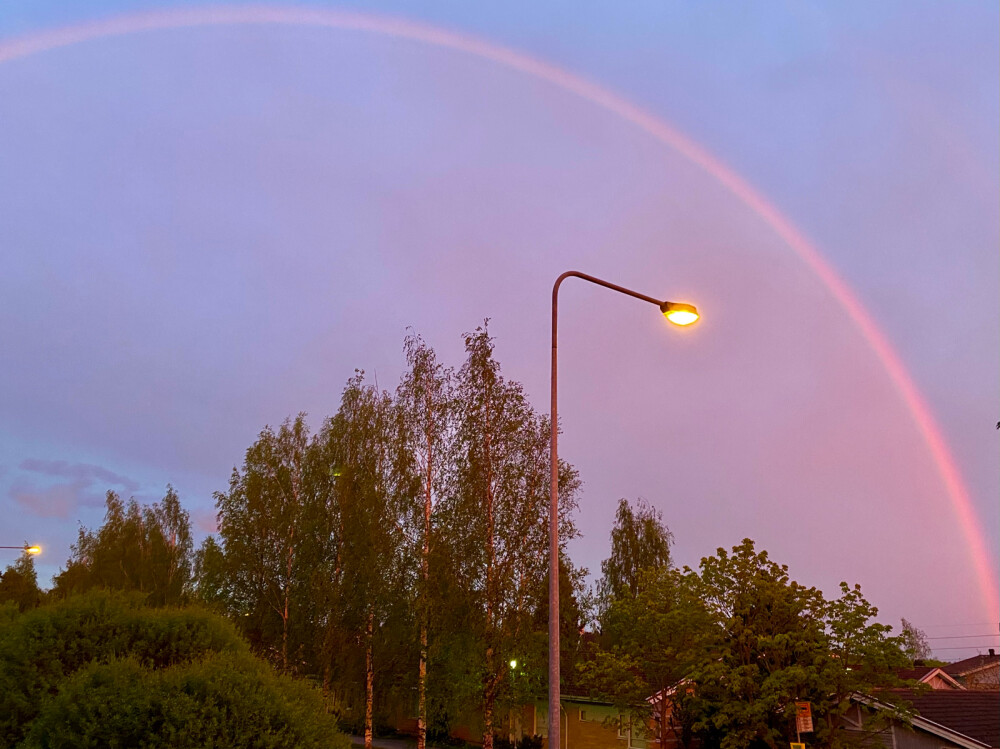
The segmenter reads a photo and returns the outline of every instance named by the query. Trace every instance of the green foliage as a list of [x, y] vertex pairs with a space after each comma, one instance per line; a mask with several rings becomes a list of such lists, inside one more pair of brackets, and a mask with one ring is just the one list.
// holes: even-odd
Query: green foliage
[[415, 577], [414, 548], [408, 537], [407, 515], [411, 513], [420, 489], [399, 442], [398, 414], [389, 394], [364, 383], [364, 372], [358, 372], [345, 387], [338, 413], [328, 421], [321, 436], [327, 456], [337, 468], [338, 476], [334, 486], [342, 527], [340, 555], [341, 581], [352, 594], [341, 599], [345, 617], [356, 632], [364, 629], [368, 614], [373, 610], [381, 620], [403, 592], [412, 588]]
[[[546, 593], [543, 583], [548, 569], [549, 449], [549, 422], [535, 413], [518, 383], [504, 379], [493, 353], [493, 342], [484, 327], [466, 336], [466, 360], [456, 378], [457, 409], [453, 459], [436, 526], [444, 559], [433, 568], [450, 610], [440, 621], [447, 638], [471, 632], [477, 643], [474, 660], [463, 668], [463, 678], [478, 683], [479, 702], [484, 716], [484, 741], [490, 745], [494, 715], [507, 704], [511, 694], [508, 662], [536, 642], [533, 617]], [[575, 471], [566, 464], [559, 465], [560, 533], [563, 543], [575, 535], [572, 517], [580, 482]], [[447, 683], [453, 680], [451, 674], [439, 674]]]
[[152, 609], [142, 605], [143, 596], [95, 591], [32, 610], [4, 624], [0, 632], [0, 746], [14, 746], [39, 711], [46, 698], [56, 693], [66, 678], [93, 663], [104, 663], [116, 658], [129, 656], [144, 668], [156, 669], [190, 661], [211, 653], [248, 651], [230, 623], [215, 615], [195, 609]]
[[[298, 551], [304, 537], [303, 523], [308, 493], [305, 474], [309, 436], [304, 413], [288, 419], [275, 431], [267, 425], [246, 452], [242, 468], [233, 470], [228, 491], [215, 493], [220, 535], [225, 551], [224, 558], [200, 556], [202, 580], [208, 586], [205, 563], [224, 562], [227, 584], [207, 595], [227, 602], [245, 634], [258, 652], [267, 655], [285, 671], [290, 670], [290, 653], [294, 652], [296, 634], [292, 629], [299, 623], [293, 593], [302, 576]], [[218, 586], [219, 570], [214, 570], [214, 583]]]
[[46, 703], [30, 729], [22, 746], [28, 749], [70, 749], [111, 746], [184, 749], [258, 747], [262, 749], [348, 749], [348, 739], [337, 731], [333, 719], [325, 714], [319, 693], [304, 683], [275, 673], [269, 666], [248, 654], [230, 652], [211, 655], [202, 659], [159, 670], [149, 669], [136, 657], [89, 665], [63, 683], [57, 695]]
[[325, 425], [319, 441], [337, 475], [331, 491], [337, 508], [338, 538], [333, 579], [338, 607], [329, 621], [351, 639], [362, 644], [366, 655], [363, 674], [366, 730], [371, 730], [376, 718], [376, 683], [381, 684], [381, 696], [391, 699], [393, 690], [408, 704], [410, 695], [408, 688], [416, 674], [412, 630], [412, 604], [417, 576], [415, 519], [420, 487], [409, 455], [403, 446], [401, 415], [389, 393], [364, 383], [364, 372], [358, 372], [345, 386], [338, 411]]
[[[790, 579], [787, 567], [775, 563], [748, 539], [728, 553], [724, 548], [701, 561], [700, 573], [652, 567], [638, 577], [637, 595], [617, 598], [605, 613], [600, 648], [580, 666], [582, 679], [616, 705], [636, 725], [645, 725], [659, 711], [660, 725], [670, 725], [683, 746], [698, 738], [707, 749], [744, 749], [748, 747], [779, 749], [795, 739], [794, 708], [795, 701], [811, 701], [815, 727], [809, 745], [820, 747], [841, 747], [850, 743], [839, 718], [851, 707], [850, 696], [902, 685], [893, 672], [907, 663], [900, 638], [890, 637], [891, 628], [873, 621], [878, 611], [865, 600], [859, 587], [842, 584], [840, 597], [828, 601], [817, 588], [807, 588]], [[888, 715], [875, 712], [871, 727], [877, 727]], [[662, 699], [646, 702], [654, 694]]]
[[841, 597], [827, 602], [819, 589], [803, 587], [789, 578], [786, 566], [778, 565], [748, 539], [728, 553], [724, 549], [701, 561], [700, 594], [714, 616], [717, 634], [700, 663], [688, 676], [695, 689], [682, 697], [681, 704], [694, 718], [693, 727], [708, 747], [781, 747], [795, 738], [794, 701], [812, 702], [815, 730], [810, 739], [813, 746], [838, 747], [850, 743], [839, 718], [850, 708], [850, 695], [899, 685], [892, 672], [907, 663], [899, 639], [889, 636], [891, 628], [873, 621], [878, 611], [864, 599], [859, 586], [841, 585]]
[[145, 592], [151, 603], [158, 605], [176, 605], [185, 599], [190, 578], [193, 547], [188, 513], [182, 508], [176, 492], [168, 485], [164, 498], [151, 506], [142, 507], [133, 498], [126, 503], [113, 491], [107, 491], [104, 524], [95, 532], [82, 527], [66, 569], [56, 577], [53, 595], [58, 598], [101, 587], [116, 590]]
[[[94, 531], [82, 527], [72, 557], [56, 582], [56, 600], [96, 588], [137, 592], [139, 599], [112, 599], [116, 606], [139, 610], [141, 601], [159, 605], [192, 601], [229, 617], [254, 651], [289, 673], [320, 682], [327, 709], [358, 728], [412, 713], [414, 698], [426, 691], [425, 717], [441, 733], [457, 722], [475, 726], [487, 708], [499, 717], [512, 701], [532, 699], [544, 691], [547, 641], [549, 425], [530, 405], [521, 385], [503, 378], [487, 331], [483, 328], [466, 337], [466, 362], [459, 373], [443, 365], [419, 336], [409, 335], [404, 344], [408, 369], [394, 393], [368, 384], [360, 370], [345, 386], [337, 413], [312, 438], [303, 414], [262, 430], [233, 471], [227, 489], [215, 495], [219, 532], [193, 553], [187, 519], [173, 490], [150, 508], [108, 492], [104, 523]], [[97, 638], [113, 644], [106, 652], [85, 632], [79, 639], [79, 658], [58, 654], [40, 672], [32, 694], [53, 692], [62, 679], [95, 661], [88, 685], [107, 678], [127, 691], [131, 659], [147, 669], [142, 650], [109, 624]], [[561, 655], [571, 666], [579, 637], [582, 575], [560, 554]], [[560, 531], [564, 543], [576, 535], [572, 517], [580, 482], [573, 467], [559, 463]], [[11, 607], [0, 618], [11, 623], [19, 618]], [[507, 663], [515, 656], [521, 665], [513, 675]]]
[[598, 586], [602, 609], [608, 607], [616, 600], [639, 595], [641, 586], [642, 572], [652, 568], [666, 568], [671, 566], [670, 549], [672, 535], [663, 521], [661, 513], [643, 500], [638, 501], [634, 509], [623, 497], [618, 504], [615, 523], [611, 532], [611, 554], [602, 564], [602, 576]]
[[418, 498], [411, 508], [410, 524], [416, 531], [413, 535], [415, 545], [419, 546], [420, 569], [414, 592], [413, 609], [418, 629], [417, 718], [418, 741], [425, 740], [428, 724], [427, 695], [427, 668], [429, 657], [431, 609], [433, 605], [430, 572], [431, 546], [437, 542], [433, 538], [435, 504], [441, 495], [444, 475], [449, 462], [457, 403], [453, 393], [454, 372], [439, 362], [433, 349], [426, 344], [420, 336], [411, 333], [404, 341], [408, 370], [403, 376], [396, 392], [396, 407], [399, 416], [401, 447], [409, 458], [407, 467], [419, 484]]
[[225, 552], [214, 537], [209, 535], [195, 553], [193, 563], [193, 600], [214, 610], [227, 612], [232, 608], [229, 574]]
[[909, 658], [913, 661], [922, 661], [926, 665], [930, 665], [926, 662], [932, 657], [932, 651], [925, 633], [904, 618], [901, 621], [901, 635], [903, 642], [903, 648]]
[[22, 612], [38, 606], [42, 598], [42, 593], [38, 585], [33, 556], [24, 552], [15, 563], [7, 567], [0, 577], [0, 604], [9, 602], [15, 604], [18, 610]]
[[[651, 696], [665, 694], [698, 667], [711, 646], [715, 627], [711, 615], [700, 599], [696, 579], [671, 567], [648, 567], [638, 575], [636, 597], [627, 595], [614, 601], [605, 614], [600, 648], [579, 666], [581, 681], [616, 706], [620, 714], [634, 726], [646, 725], [653, 718], [660, 718], [662, 726], [667, 724], [665, 712], [671, 705], [667, 699], [648, 701]], [[680, 728], [688, 727], [680, 721], [675, 720]]]
[[[587, 569], [575, 567], [566, 554], [561, 552], [559, 559], [559, 635], [561, 672], [565, 679], [573, 679], [581, 645], [581, 631], [586, 623], [580, 600], [583, 596]], [[547, 569], [535, 598], [537, 607], [533, 625], [535, 656], [532, 662], [539, 667], [532, 680], [538, 684], [532, 692], [522, 690], [518, 698], [526, 703], [547, 693], [547, 666], [549, 607], [548, 595], [549, 583], [549, 574]]]

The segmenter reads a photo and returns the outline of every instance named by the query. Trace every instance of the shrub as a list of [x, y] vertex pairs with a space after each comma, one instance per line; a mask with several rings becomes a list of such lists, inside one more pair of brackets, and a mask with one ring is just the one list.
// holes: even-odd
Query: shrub
[[320, 692], [306, 683], [276, 674], [268, 665], [247, 653], [217, 653], [198, 661], [157, 670], [144, 667], [134, 658], [97, 663], [81, 670], [64, 684], [58, 695], [48, 701], [32, 724], [23, 745], [27, 749], [75, 749], [79, 747], [127, 746], [145, 749], [256, 748], [263, 749], [348, 749], [348, 739], [336, 730], [334, 719], [324, 712]]
[[267, 665], [252, 656], [247, 645], [227, 620], [200, 609], [145, 608], [142, 596], [95, 591], [0, 620], [0, 747], [13, 747], [29, 735], [28, 745], [41, 747], [132, 746], [253, 746], [258, 747], [319, 746], [311, 736], [323, 736], [323, 746], [337, 746], [341, 738], [323, 709], [317, 690], [306, 684], [275, 675]]

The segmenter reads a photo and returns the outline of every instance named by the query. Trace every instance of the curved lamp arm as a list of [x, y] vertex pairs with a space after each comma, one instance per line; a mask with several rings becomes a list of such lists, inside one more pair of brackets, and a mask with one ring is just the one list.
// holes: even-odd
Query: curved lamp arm
[[548, 747], [560, 747], [560, 712], [561, 706], [560, 683], [558, 526], [558, 443], [557, 388], [557, 347], [558, 293], [561, 283], [569, 277], [575, 277], [646, 302], [656, 305], [668, 320], [677, 325], [688, 325], [696, 322], [699, 316], [695, 307], [689, 304], [659, 300], [649, 296], [578, 271], [567, 271], [558, 277], [553, 287], [552, 300], [550, 447], [550, 506], [549, 529], [550, 546], [549, 583], [549, 681], [548, 704]]

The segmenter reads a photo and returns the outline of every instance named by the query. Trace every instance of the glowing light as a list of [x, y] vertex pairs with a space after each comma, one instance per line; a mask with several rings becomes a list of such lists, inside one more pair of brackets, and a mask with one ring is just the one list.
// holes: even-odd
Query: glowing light
[[674, 324], [681, 326], [687, 326], [692, 324], [698, 320], [700, 316], [696, 308], [692, 305], [683, 303], [665, 302], [661, 306], [661, 311], [668, 320]]
[[163, 30], [197, 26], [267, 24], [309, 26], [364, 31], [396, 37], [471, 54], [549, 82], [621, 117], [698, 165], [758, 215], [814, 271], [869, 344], [909, 410], [933, 458], [964, 534], [985, 604], [991, 615], [999, 608], [998, 585], [973, 506], [958, 467], [930, 411], [892, 346], [852, 291], [801, 232], [746, 181], [705, 150], [664, 121], [595, 83], [519, 52], [471, 36], [399, 18], [329, 10], [270, 6], [230, 6], [226, 7], [184, 8], [119, 16], [41, 32], [0, 43], [0, 62], [91, 40], [153, 30]]
[[518, 661], [516, 659], [512, 659], [509, 663], [511, 669], [516, 669], [518, 665]]
[[30, 555], [36, 555], [40, 554], [42, 550], [40, 546], [36, 545], [28, 546], [24, 547], [24, 552]]

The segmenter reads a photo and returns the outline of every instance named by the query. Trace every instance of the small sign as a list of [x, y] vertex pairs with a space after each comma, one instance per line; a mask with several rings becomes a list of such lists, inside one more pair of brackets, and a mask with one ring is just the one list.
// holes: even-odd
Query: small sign
[[808, 733], [813, 732], [813, 726], [811, 712], [811, 704], [808, 702], [795, 702], [796, 712], [796, 729], [798, 733]]
[[790, 748], [793, 749], [805, 749], [806, 744], [802, 743], [791, 742], [790, 744]]

